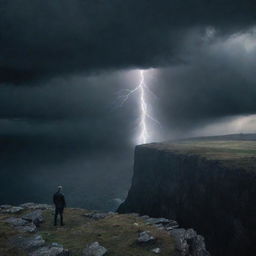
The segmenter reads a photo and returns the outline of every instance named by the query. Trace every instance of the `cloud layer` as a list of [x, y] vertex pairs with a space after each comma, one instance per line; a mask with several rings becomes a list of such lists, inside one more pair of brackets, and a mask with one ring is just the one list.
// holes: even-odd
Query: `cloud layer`
[[249, 0], [222, 0], [208, 1], [204, 0], [174, 1], [164, 0], [160, 1], [148, 0], [130, 0], [125, 2], [118, 0], [105, 1], [99, 0], [50, 1], [30, 0], [26, 2], [18, 0], [0, 2], [0, 64], [1, 81], [9, 81], [17, 83], [28, 80], [81, 72], [94, 72], [98, 70], [115, 69], [122, 69], [136, 67], [155, 67], [181, 61], [180, 56], [188, 33], [195, 28], [204, 28], [208, 26], [213, 26], [225, 33], [230, 33], [235, 30], [247, 28], [255, 22], [255, 4]]

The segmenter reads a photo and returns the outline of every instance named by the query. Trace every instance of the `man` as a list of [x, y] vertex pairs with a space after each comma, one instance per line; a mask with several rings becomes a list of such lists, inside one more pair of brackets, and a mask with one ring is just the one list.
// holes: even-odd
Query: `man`
[[63, 193], [62, 192], [62, 186], [58, 186], [58, 191], [54, 194], [53, 199], [53, 201], [55, 205], [55, 209], [54, 224], [56, 227], [57, 223], [57, 218], [59, 214], [60, 216], [60, 223], [62, 227], [64, 225], [63, 220], [63, 213], [64, 209], [66, 206], [65, 198]]

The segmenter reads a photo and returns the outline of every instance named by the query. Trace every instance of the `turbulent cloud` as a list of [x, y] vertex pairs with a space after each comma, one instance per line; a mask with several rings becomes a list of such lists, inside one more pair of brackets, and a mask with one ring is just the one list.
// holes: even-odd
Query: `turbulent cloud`
[[151, 85], [158, 97], [158, 114], [162, 119], [162, 121], [169, 130], [180, 131], [180, 134], [194, 127], [199, 127], [220, 118], [237, 115], [255, 114], [256, 110], [255, 100], [256, 96], [255, 79], [254, 71], [256, 67], [256, 50], [255, 45], [256, 39], [255, 28], [243, 33], [238, 33], [224, 39], [217, 36], [212, 43], [202, 46], [199, 50], [191, 52], [189, 59], [189, 64], [183, 65], [178, 65], [173, 67], [162, 69], [155, 73], [151, 81]]
[[179, 55], [183, 48], [184, 41], [191, 29], [209, 26], [213, 26], [225, 33], [229, 33], [237, 29], [243, 29], [255, 23], [255, 2], [248, 0], [219, 0], [215, 1], [197, 0], [182, 1], [178, 0], [171, 1], [167, 0], [158, 1], [150, 0], [130, 0], [125, 2], [118, 0], [105, 1], [101, 0], [48, 1], [32, 0], [27, 1], [15, 0], [11, 1], [3, 0], [0, 3], [0, 59], [1, 65], [0, 69], [1, 81], [9, 81], [18, 83], [33, 79], [44, 78], [63, 74], [121, 68], [144, 67], [167, 65], [174, 62], [181, 61]]

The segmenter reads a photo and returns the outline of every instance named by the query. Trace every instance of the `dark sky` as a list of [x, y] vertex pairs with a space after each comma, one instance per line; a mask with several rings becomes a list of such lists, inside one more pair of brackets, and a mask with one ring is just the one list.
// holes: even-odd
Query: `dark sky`
[[164, 140], [185, 136], [216, 134], [235, 132], [256, 132], [256, 75], [256, 3], [252, 0], [161, 0], [132, 0], [128, 1], [114, 0], [75, 0], [71, 1], [7, 0], [0, 0], [0, 139], [1, 151], [0, 160], [2, 164], [0, 184], [1, 188], [0, 201], [17, 203], [30, 200], [47, 201], [57, 184], [63, 184], [71, 204], [90, 208], [105, 209], [112, 209], [121, 197], [123, 200], [129, 187], [132, 169], [133, 148], [136, 142], [139, 114], [138, 95], [134, 95], [121, 107], [119, 96], [124, 94], [124, 88], [133, 89], [139, 81], [138, 70], [145, 69], [146, 82], [152, 93], [148, 93], [147, 98], [151, 114], [159, 121], [161, 125], [149, 124], [149, 128], [153, 130], [151, 140]]

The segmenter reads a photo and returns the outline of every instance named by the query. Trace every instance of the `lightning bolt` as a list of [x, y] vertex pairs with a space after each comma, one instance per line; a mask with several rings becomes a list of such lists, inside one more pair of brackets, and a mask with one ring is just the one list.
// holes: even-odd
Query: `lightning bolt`
[[149, 114], [147, 101], [146, 98], [146, 91], [150, 92], [150, 91], [145, 82], [144, 74], [144, 70], [140, 70], [139, 72], [140, 76], [140, 80], [138, 85], [133, 89], [132, 90], [128, 89], [125, 90], [126, 94], [121, 96], [120, 98], [122, 98], [121, 105], [122, 105], [128, 100], [131, 95], [137, 92], [139, 93], [139, 97], [140, 115], [140, 131], [138, 141], [139, 144], [144, 144], [150, 141], [150, 136], [148, 126], [148, 120], [150, 120], [158, 124], [159, 124], [159, 122]]

